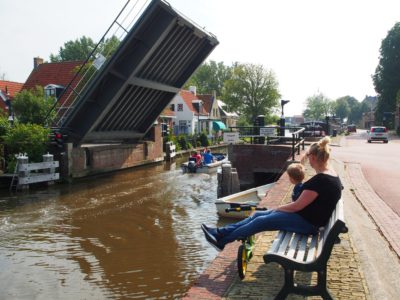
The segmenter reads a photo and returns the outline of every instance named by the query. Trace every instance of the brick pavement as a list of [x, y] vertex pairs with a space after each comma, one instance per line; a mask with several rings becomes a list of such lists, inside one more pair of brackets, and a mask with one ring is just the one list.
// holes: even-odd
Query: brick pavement
[[[227, 246], [216, 258], [188, 292], [185, 299], [273, 299], [280, 289], [284, 281], [283, 269], [275, 263], [265, 265], [263, 261], [263, 255], [269, 247], [275, 236], [276, 232], [266, 232], [257, 235], [257, 239], [254, 256], [249, 264], [246, 278], [242, 281], [237, 277], [236, 262], [236, 253], [239, 243], [233, 243]], [[335, 246], [328, 264], [328, 287], [337, 299], [371, 299], [360, 264], [360, 259], [351, 237], [351, 234], [341, 234], [342, 243]], [[347, 190], [343, 197], [350, 197], [354, 195], [361, 201], [367, 210], [375, 212], [373, 217], [381, 228], [383, 235], [386, 231], [387, 238], [395, 251], [397, 248], [399, 239], [396, 232], [392, 226], [393, 215], [386, 208], [382, 209], [382, 205], [374, 192], [366, 182], [358, 165], [349, 163], [346, 167], [347, 175], [341, 180], [350, 180], [344, 184]], [[270, 207], [275, 207], [282, 203], [289, 201], [292, 187], [286, 174], [283, 174], [275, 186], [268, 194], [267, 198], [261, 204]], [[315, 283], [316, 274], [301, 273], [297, 275], [298, 280]], [[313, 171], [306, 162], [306, 168], [308, 176], [313, 176]], [[304, 297], [291, 295], [287, 299], [304, 299]], [[307, 299], [319, 299], [314, 296]]]

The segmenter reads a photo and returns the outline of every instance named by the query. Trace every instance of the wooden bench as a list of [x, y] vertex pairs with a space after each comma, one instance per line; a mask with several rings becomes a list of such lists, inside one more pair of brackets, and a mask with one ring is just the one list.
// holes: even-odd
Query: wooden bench
[[[304, 235], [291, 232], [281, 231], [278, 234], [271, 247], [263, 257], [266, 264], [273, 262], [280, 264], [285, 269], [285, 282], [276, 299], [284, 299], [291, 293], [307, 296], [320, 295], [324, 299], [333, 299], [327, 288], [327, 263], [331, 254], [332, 249], [335, 243], [340, 243], [339, 233], [344, 233], [348, 231], [344, 221], [343, 201], [341, 198], [338, 202], [326, 226], [320, 229], [318, 233], [314, 235]], [[295, 271], [308, 272], [317, 272], [318, 276], [317, 281], [317, 285], [302, 285], [294, 283], [294, 275]]]

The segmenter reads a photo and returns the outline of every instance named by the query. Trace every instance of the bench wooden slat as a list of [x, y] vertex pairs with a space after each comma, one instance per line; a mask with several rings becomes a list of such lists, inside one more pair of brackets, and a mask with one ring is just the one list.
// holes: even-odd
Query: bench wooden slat
[[301, 261], [300, 262], [304, 261], [304, 256], [306, 252], [308, 237], [307, 235], [301, 235], [301, 240], [298, 246], [297, 257], [297, 261]]
[[317, 234], [312, 236], [308, 252], [307, 256], [305, 260], [305, 262], [310, 262], [315, 260], [316, 255], [318, 248], [317, 250], [318, 245], [319, 235]]
[[286, 232], [284, 236], [282, 241], [281, 242], [279, 249], [278, 248], [277, 254], [281, 255], [285, 255], [286, 251], [287, 248], [291, 239], [292, 235], [292, 233], [290, 232]]
[[279, 247], [279, 246], [281, 242], [281, 240], [285, 233], [284, 231], [279, 231], [276, 237], [271, 246], [270, 251], [269, 249], [268, 253], [272, 253], [276, 252]]
[[294, 234], [294, 237], [293, 237], [290, 245], [289, 248], [287, 255], [288, 257], [295, 258], [296, 253], [297, 245], [301, 236], [297, 234]]

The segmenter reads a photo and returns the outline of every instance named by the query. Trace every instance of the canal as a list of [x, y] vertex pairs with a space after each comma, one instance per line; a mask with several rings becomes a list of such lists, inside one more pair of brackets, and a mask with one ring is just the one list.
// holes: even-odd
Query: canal
[[206, 243], [199, 226], [203, 221], [214, 225], [219, 221], [214, 203], [217, 192], [217, 174], [182, 174], [178, 162], [174, 164], [155, 165], [127, 170], [82, 180], [71, 184], [55, 185], [47, 189], [29, 191], [12, 195], [5, 191], [0, 191], [0, 279], [1, 299], [91, 299], [114, 298], [155, 299], [180, 299], [194, 281], [216, 255], [216, 251]]

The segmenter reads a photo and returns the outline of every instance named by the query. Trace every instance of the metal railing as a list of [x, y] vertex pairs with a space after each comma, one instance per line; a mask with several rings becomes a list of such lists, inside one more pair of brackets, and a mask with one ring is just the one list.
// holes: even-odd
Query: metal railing
[[291, 151], [292, 160], [295, 160], [295, 154], [300, 155], [300, 147], [303, 151], [305, 147], [305, 141], [302, 132], [306, 129], [303, 127], [291, 127], [269, 126], [245, 126], [243, 127], [231, 127], [228, 129], [232, 132], [239, 132], [239, 138], [243, 140], [250, 139], [250, 144], [286, 144], [290, 143], [292, 147], [292, 153]]
[[[50, 110], [46, 118], [50, 126], [60, 128], [70, 113], [79, 101], [92, 80], [99, 73], [103, 66], [107, 64], [114, 52], [140, 17], [142, 13], [149, 4], [150, 0], [136, 0], [134, 1], [128, 0], [123, 7], [89, 55], [76, 72], [73, 78], [59, 97], [57, 101]], [[56, 115], [54, 120], [50, 120], [53, 111], [55, 111]]]

